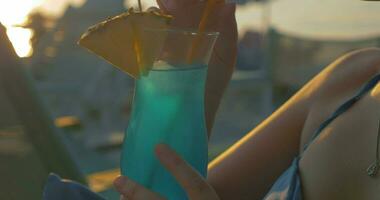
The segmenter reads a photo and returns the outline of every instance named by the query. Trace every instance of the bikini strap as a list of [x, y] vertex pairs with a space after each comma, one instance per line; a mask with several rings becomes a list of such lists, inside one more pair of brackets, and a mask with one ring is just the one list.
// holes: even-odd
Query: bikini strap
[[347, 111], [367, 93], [373, 88], [375, 87], [380, 80], [380, 74], [378, 74], [369, 81], [356, 95], [347, 101], [339, 107], [338, 108], [327, 120], [323, 122], [320, 126], [314, 133], [309, 143], [308, 143], [304, 146], [303, 151], [304, 152], [314, 140], [318, 137], [321, 132], [339, 116]]

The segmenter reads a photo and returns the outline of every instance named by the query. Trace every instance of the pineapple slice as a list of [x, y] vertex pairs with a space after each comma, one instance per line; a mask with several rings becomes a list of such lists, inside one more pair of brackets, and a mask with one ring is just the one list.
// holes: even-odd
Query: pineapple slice
[[132, 7], [127, 12], [109, 19], [89, 28], [81, 37], [78, 43], [92, 52], [106, 60], [121, 70], [135, 78], [139, 78], [141, 75], [145, 75], [149, 71], [153, 64], [154, 60], [163, 44], [166, 37], [164, 30], [154, 34], [148, 32], [152, 32], [143, 30], [145, 29], [163, 29], [167, 28], [172, 18], [171, 16], [162, 14], [159, 9], [149, 9], [145, 12], [135, 12]]

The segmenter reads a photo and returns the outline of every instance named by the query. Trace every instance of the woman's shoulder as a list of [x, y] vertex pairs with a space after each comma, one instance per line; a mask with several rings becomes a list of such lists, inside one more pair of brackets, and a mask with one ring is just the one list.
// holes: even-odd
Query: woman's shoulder
[[[380, 49], [374, 48], [368, 48], [351, 52], [339, 58], [323, 70], [320, 74], [315, 77], [311, 83], [311, 88], [313, 95], [307, 118], [304, 127], [301, 140], [302, 144], [306, 143], [309, 141], [312, 134], [324, 120], [326, 120], [338, 107], [351, 98], [375, 75], [380, 72]], [[376, 97], [380, 98], [380, 86], [373, 88], [369, 97], [370, 98]]]
[[[345, 102], [353, 97], [374, 76], [380, 72], [380, 50], [371, 48], [353, 52], [341, 57], [322, 72], [319, 81], [320, 96], [315, 101], [310, 111], [302, 137], [302, 144], [312, 142], [308, 149], [304, 154], [300, 162], [300, 170], [302, 175], [303, 191], [306, 197], [314, 196], [320, 199], [332, 198], [332, 194], [335, 199], [357, 199], [353, 196], [347, 196], [347, 194], [340, 191], [348, 191], [353, 194], [362, 194], [364, 187], [369, 196], [378, 194], [379, 179], [371, 179], [366, 174], [366, 170], [371, 163], [375, 161], [378, 126], [380, 115], [380, 83], [374, 87], [356, 103], [336, 118], [327, 128], [320, 132], [319, 137], [312, 141], [311, 137], [323, 122], [327, 119]], [[326, 192], [325, 188], [334, 188], [337, 192]], [[333, 160], [334, 167], [330, 167]]]
[[327, 67], [325, 71], [326, 74], [334, 75], [337, 73], [350, 73], [362, 71], [363, 69], [368, 70], [373, 68], [376, 69], [380, 69], [380, 67], [375, 67], [375, 66], [380, 64], [380, 48], [374, 47], [370, 47], [372, 48], [365, 48], [352, 51], [345, 54], [341, 56], [333, 62], [328, 66]]
[[359, 88], [375, 75], [380, 73], [380, 48], [365, 48], [348, 53], [340, 57], [329, 65], [320, 73], [315, 77], [313, 81], [313, 89], [314, 87], [316, 97], [318, 100], [327, 98], [351, 91]]

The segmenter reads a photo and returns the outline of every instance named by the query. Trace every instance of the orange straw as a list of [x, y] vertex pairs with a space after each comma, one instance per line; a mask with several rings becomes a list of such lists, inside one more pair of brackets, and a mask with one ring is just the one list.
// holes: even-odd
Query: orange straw
[[[202, 16], [198, 29], [199, 34], [200, 34], [206, 31], [206, 27], [209, 22], [210, 18], [209, 19], [210, 15], [218, 3], [222, 1], [220, 0], [207, 0], [207, 3]], [[189, 53], [187, 57], [187, 63], [191, 64], [194, 58], [196, 50], [198, 49], [201, 41], [201, 37], [198, 35], [193, 42]]]

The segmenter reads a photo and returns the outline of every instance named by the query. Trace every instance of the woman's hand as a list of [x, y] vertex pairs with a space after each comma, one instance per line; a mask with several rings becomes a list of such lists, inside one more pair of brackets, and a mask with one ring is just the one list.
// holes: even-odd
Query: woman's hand
[[[216, 7], [212, 13], [211, 13], [209, 22], [206, 27], [207, 31], [216, 31], [220, 33], [215, 45], [215, 46], [209, 65], [206, 89], [205, 103], [206, 115], [206, 121], [209, 135], [210, 134], [214, 119], [217, 110], [222, 96], [231, 78], [235, 65], [237, 50], [237, 26], [235, 18], [235, 4], [223, 4], [219, 3]], [[174, 17], [172, 24], [175, 27], [187, 29], [197, 29], [205, 6], [208, 0], [157, 0], [160, 9]]]
[[[219, 200], [218, 196], [210, 185], [205, 181], [203, 177], [188, 164], [177, 154], [171, 149], [166, 145], [160, 144], [156, 146], [155, 152], [159, 160], [164, 167], [171, 173], [186, 192], [190, 200]], [[114, 182], [114, 185], [118, 192], [120, 192], [122, 200], [165, 200], [166, 198], [154, 192], [147, 189], [135, 182], [123, 176], [119, 176]]]

